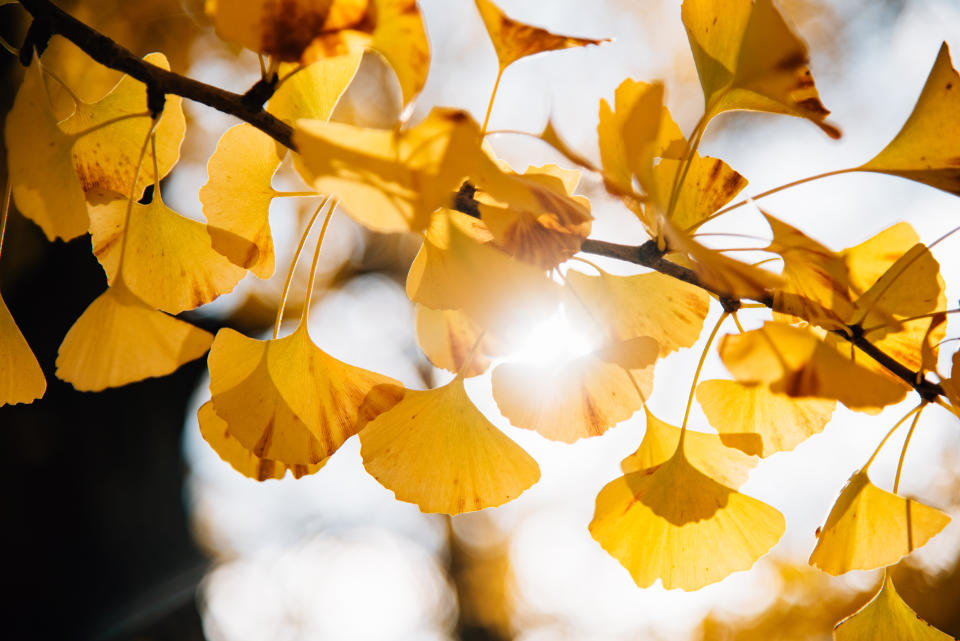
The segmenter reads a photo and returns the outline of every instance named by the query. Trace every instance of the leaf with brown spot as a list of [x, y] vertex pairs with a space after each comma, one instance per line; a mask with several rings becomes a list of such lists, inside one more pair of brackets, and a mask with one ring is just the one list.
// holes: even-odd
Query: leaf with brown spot
[[960, 196], [960, 120], [957, 115], [960, 110], [960, 75], [953, 66], [948, 46], [944, 42], [912, 113], [896, 136], [878, 155], [859, 167], [860, 170], [891, 174], [923, 183]]
[[[745, 188], [749, 181], [719, 158], [706, 157], [695, 154], [691, 161], [685, 178], [679, 191], [669, 218], [679, 229], [691, 231], [697, 228], [711, 215], [728, 203]], [[669, 198], [671, 188], [682, 165], [680, 159], [664, 158], [654, 167], [653, 176], [656, 183], [655, 193], [660, 200], [659, 205], [662, 211], [668, 211], [669, 203], [664, 199]]]
[[458, 377], [445, 386], [427, 391], [407, 390], [398, 403], [369, 422], [360, 433], [361, 453], [365, 469], [385, 487], [393, 491], [399, 500], [417, 504], [422, 512], [456, 514], [500, 505], [517, 497], [540, 478], [539, 466], [523, 449], [489, 422], [470, 400], [465, 391], [462, 378]]
[[[416, 332], [419, 345], [433, 365], [454, 373], [461, 372], [467, 359], [481, 335], [481, 331], [465, 313], [455, 309], [437, 310], [418, 304], [416, 308]], [[487, 355], [491, 341], [489, 337], [484, 337], [482, 342], [473, 355], [469, 365], [462, 371], [462, 375], [467, 378], [479, 375], [486, 371], [491, 362]]]
[[611, 39], [591, 39], [559, 35], [515, 20], [505, 15], [499, 7], [489, 0], [474, 0], [497, 54], [501, 72], [514, 62], [524, 57], [544, 52], [591, 45], [598, 45]]
[[709, 119], [724, 111], [745, 109], [791, 115], [808, 119], [833, 138], [840, 138], [841, 132], [825, 120], [829, 112], [821, 103], [809, 67], [809, 55], [806, 45], [794, 32], [770, 0], [684, 0], [681, 12], [704, 94], [706, 115]]
[[652, 391], [653, 365], [658, 355], [658, 344], [647, 336], [623, 343], [614, 343], [572, 360], [552, 363], [509, 362], [498, 365], [492, 373], [493, 396], [501, 412], [515, 426], [536, 431], [548, 439], [571, 443], [579, 439], [601, 435], [611, 427], [629, 418], [641, 407]]

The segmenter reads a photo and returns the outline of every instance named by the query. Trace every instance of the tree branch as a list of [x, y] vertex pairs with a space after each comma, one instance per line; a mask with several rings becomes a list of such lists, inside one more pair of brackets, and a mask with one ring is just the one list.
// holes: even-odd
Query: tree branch
[[237, 94], [172, 72], [146, 62], [112, 40], [72, 17], [48, 0], [19, 0], [22, 5], [43, 27], [43, 31], [51, 35], [59, 34], [71, 41], [92, 58], [104, 66], [120, 71], [145, 83], [150, 91], [177, 95], [211, 107], [219, 111], [236, 117], [254, 126], [288, 148], [295, 149], [292, 138], [293, 128], [265, 111], [261, 106], [265, 100], [263, 88], [246, 94]]
[[[277, 79], [260, 80], [246, 94], [237, 94], [166, 70], [144, 61], [116, 42], [74, 18], [47, 0], [20, 0], [21, 5], [35, 18], [29, 32], [35, 35], [24, 44], [26, 49], [37, 47], [41, 52], [47, 43], [37, 41], [40, 33], [47, 37], [56, 33], [65, 37], [102, 65], [134, 77], [147, 85], [149, 95], [156, 96], [174, 94], [208, 106], [249, 123], [289, 149], [296, 151], [292, 138], [293, 128], [262, 109], [262, 104], [269, 98]], [[612, 258], [643, 266], [706, 290], [718, 296], [726, 309], [736, 309], [740, 302], [704, 284], [694, 271], [666, 260], [654, 241], [632, 246], [591, 239], [586, 239], [581, 248], [583, 252]], [[924, 399], [930, 401], [944, 394], [940, 385], [927, 380], [918, 372], [911, 370], [869, 342], [859, 326], [851, 326], [832, 332], [850, 342], [911, 387]], [[454, 206], [465, 213], [479, 218], [479, 211], [473, 198], [475, 188], [466, 182], [454, 198]], [[770, 296], [756, 301], [772, 309], [776, 307]]]

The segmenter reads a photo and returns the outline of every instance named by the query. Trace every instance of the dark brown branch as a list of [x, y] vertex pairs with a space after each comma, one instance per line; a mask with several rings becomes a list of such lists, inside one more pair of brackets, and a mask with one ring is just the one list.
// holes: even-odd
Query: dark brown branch
[[264, 88], [259, 88], [249, 97], [221, 89], [172, 72], [146, 62], [112, 40], [77, 20], [57, 7], [48, 0], [20, 0], [21, 4], [44, 28], [38, 30], [52, 35], [56, 33], [65, 37], [102, 65], [120, 71], [145, 83], [152, 91], [177, 95], [211, 107], [219, 111], [236, 117], [256, 127], [286, 147], [294, 149], [291, 127], [263, 110], [261, 106], [266, 99]]
[[[276, 78], [258, 81], [246, 94], [238, 94], [179, 75], [146, 62], [112, 40], [77, 20], [54, 5], [48, 0], [19, 0], [35, 20], [24, 48], [28, 50], [35, 47], [42, 51], [49, 35], [58, 34], [67, 38], [99, 63], [132, 76], [148, 85], [148, 96], [155, 96], [158, 103], [160, 95], [173, 94], [195, 101], [236, 117], [256, 127], [289, 149], [295, 150], [291, 127], [263, 110], [262, 105], [270, 96], [276, 84]], [[709, 291], [718, 296], [726, 309], [736, 309], [740, 303], [725, 292], [717, 291], [703, 283], [694, 271], [666, 260], [663, 253], [652, 240], [634, 247], [599, 240], [587, 239], [582, 246], [583, 252], [617, 259], [646, 267]], [[874, 360], [912, 387], [924, 399], [930, 401], [944, 394], [941, 386], [926, 379], [897, 361], [868, 341], [859, 327], [848, 327], [848, 331], [838, 330], [834, 332], [855, 345]], [[467, 182], [456, 195], [454, 205], [459, 211], [479, 217], [479, 211], [473, 198], [475, 188]], [[774, 310], [772, 297], [756, 300]]]

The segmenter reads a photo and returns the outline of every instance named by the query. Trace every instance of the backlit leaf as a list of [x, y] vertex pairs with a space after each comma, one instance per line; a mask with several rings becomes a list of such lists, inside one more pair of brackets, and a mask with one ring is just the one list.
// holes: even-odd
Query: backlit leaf
[[829, 421], [836, 406], [836, 401], [816, 398], [791, 397], [771, 391], [768, 385], [761, 383], [748, 384], [726, 380], [708, 380], [699, 384], [695, 394], [710, 424], [720, 432], [720, 440], [727, 446], [737, 448], [748, 454], [756, 454], [764, 458], [776, 452], [791, 450], [811, 435], [821, 432]]
[[731, 573], [748, 569], [778, 541], [784, 532], [784, 520], [779, 511], [760, 501], [720, 484], [697, 469], [679, 452], [652, 472], [632, 472], [606, 485], [597, 497], [595, 513], [589, 529], [593, 538], [628, 570], [639, 587], [649, 587], [659, 578], [666, 589], [695, 590], [723, 579]]
[[881, 589], [869, 602], [854, 614], [840, 622], [834, 629], [834, 640], [839, 641], [900, 641], [904, 640], [919, 641], [955, 641], [954, 638], [938, 630], [920, 618], [902, 599], [896, 591], [891, 577], [886, 574]]
[[540, 477], [539, 466], [523, 449], [490, 423], [471, 402], [465, 391], [462, 379], [458, 377], [443, 387], [426, 391], [407, 390], [401, 401], [369, 422], [360, 432], [361, 452], [366, 470], [383, 485], [394, 492], [398, 500], [417, 504], [423, 512], [457, 514], [500, 505], [514, 499], [536, 482]]
[[785, 114], [807, 118], [833, 138], [840, 138], [840, 131], [824, 120], [830, 112], [822, 105], [809, 68], [809, 56], [806, 45], [793, 31], [770, 0], [684, 0], [681, 12], [703, 89], [707, 114], [710, 118], [724, 111], [743, 109]]
[[37, 359], [12, 316], [1, 295], [0, 297], [0, 406], [9, 404], [30, 403], [42, 397], [46, 390], [46, 380]]
[[960, 76], [953, 67], [948, 46], [944, 42], [913, 111], [897, 135], [878, 155], [860, 167], [861, 170], [892, 174], [923, 183], [951, 193], [960, 195], [960, 130], [957, 114], [960, 109]]
[[330, 117], [340, 98], [355, 76], [360, 64], [362, 53], [358, 51], [352, 51], [342, 55], [320, 59], [299, 69], [293, 65], [281, 65], [281, 77], [285, 78], [267, 104], [267, 111], [278, 118], [292, 124], [297, 120], [303, 118], [309, 119], [326, 120]]
[[[415, 323], [418, 343], [433, 365], [454, 373], [460, 372], [477, 341], [481, 336], [481, 330], [462, 312], [455, 309], [437, 310], [417, 304]], [[490, 339], [486, 337], [463, 372], [463, 377], [472, 377], [483, 373], [491, 364], [486, 352]]]
[[[745, 188], [748, 182], [744, 177], [718, 158], [706, 157], [695, 154], [692, 159], [688, 170], [669, 216], [670, 220], [680, 229], [687, 230], [696, 229], [712, 214], [728, 203]], [[676, 176], [682, 165], [680, 160], [665, 157], [654, 168], [653, 176], [656, 183], [656, 194], [660, 201], [659, 205], [663, 211], [668, 211], [668, 199]]]
[[97, 391], [173, 372], [183, 364], [202, 356], [210, 346], [213, 337], [207, 332], [152, 308], [128, 289], [122, 278], [118, 278], [105, 292], [92, 302], [71, 328], [61, 344], [56, 362], [57, 376], [83, 391]]
[[833, 507], [819, 535], [818, 542], [808, 562], [835, 576], [853, 570], [868, 570], [892, 565], [914, 550], [924, 545], [950, 522], [950, 517], [941, 511], [910, 499], [904, 498], [881, 489], [872, 484], [865, 471], [858, 471], [850, 478]]

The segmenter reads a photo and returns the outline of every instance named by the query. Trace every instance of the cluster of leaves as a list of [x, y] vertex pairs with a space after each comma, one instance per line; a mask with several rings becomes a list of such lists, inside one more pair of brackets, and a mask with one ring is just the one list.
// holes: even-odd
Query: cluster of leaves
[[[512, 424], [565, 443], [595, 437], [644, 408], [647, 428], [638, 450], [622, 460], [623, 475], [600, 490], [590, 533], [645, 588], [660, 579], [665, 587], [695, 590], [755, 564], [784, 534], [784, 517], [774, 508], [737, 490], [759, 459], [790, 449], [824, 428], [838, 404], [873, 414], [917, 391], [921, 401], [887, 435], [934, 403], [960, 414], [960, 381], [936, 372], [947, 312], [938, 262], [906, 222], [837, 252], [765, 212], [773, 237], [764, 250], [783, 263], [778, 273], [701, 245], [697, 229], [727, 212], [748, 181], [723, 161], [698, 154], [699, 142], [712, 118], [729, 110], [757, 110], [805, 118], [836, 138], [812, 79], [806, 48], [770, 0], [684, 0], [682, 14], [705, 97], [703, 116], [687, 138], [664, 107], [664, 85], [626, 79], [599, 109], [599, 167], [566, 146], [550, 124], [538, 135], [578, 169], [547, 165], [516, 173], [482, 144], [486, 128], [465, 112], [437, 107], [418, 124], [372, 129], [327, 120], [367, 50], [377, 51], [397, 73], [404, 107], [409, 107], [426, 81], [430, 49], [415, 0], [338, 0], [327, 3], [216, 0], [207, 6], [219, 35], [267, 57], [262, 74], [272, 89], [265, 111], [294, 129], [291, 149], [249, 123], [226, 130], [208, 164], [209, 178], [200, 193], [206, 225], [164, 206], [158, 183], [176, 164], [185, 127], [179, 99], [171, 95], [157, 114], [146, 86], [128, 76], [92, 105], [77, 99], [71, 116], [58, 121], [49, 103], [47, 81], [60, 82], [34, 54], [5, 127], [13, 202], [53, 240], [88, 234], [110, 286], [78, 319], [60, 346], [56, 374], [80, 390], [101, 390], [169, 372], [208, 351], [211, 400], [198, 411], [201, 432], [218, 454], [240, 472], [258, 480], [313, 474], [350, 436], [359, 435], [364, 466], [380, 483], [425, 512], [456, 514], [500, 505], [520, 495], [540, 478], [537, 462], [474, 407], [463, 381], [491, 370], [493, 397]], [[315, 345], [307, 329], [310, 289], [294, 332], [279, 336], [288, 280], [271, 340], [257, 340], [225, 328], [215, 337], [173, 316], [229, 292], [248, 271], [267, 279], [276, 268], [267, 211], [273, 198], [323, 197], [302, 236], [290, 275], [315, 221], [326, 211], [308, 283], [313, 283], [323, 233], [337, 205], [370, 231], [420, 234], [424, 242], [410, 269], [405, 289], [416, 306], [416, 335], [430, 361], [456, 375], [448, 384], [424, 392], [333, 358]], [[889, 566], [936, 535], [950, 520], [941, 510], [898, 496], [899, 470], [892, 493], [873, 485], [867, 473], [875, 455], [853, 475], [827, 518], [809, 562], [830, 574]], [[894, 174], [960, 195], [957, 115], [960, 111], [960, 80], [944, 44], [913, 112], [899, 134], [876, 157], [851, 170]], [[714, 298], [725, 311], [707, 339], [704, 358], [725, 321], [741, 313], [772, 314], [762, 327], [721, 337], [717, 350], [733, 379], [699, 381], [699, 366], [679, 428], [655, 417], [648, 408], [657, 360], [697, 342]], [[593, 221], [588, 200], [575, 194], [580, 170], [596, 173], [649, 234], [653, 272], [612, 276], [581, 257]], [[915, 617], [887, 578], [873, 602], [837, 627], [837, 639], [946, 638]], [[602, 42], [554, 34], [511, 19], [489, 0], [475, 0], [499, 59], [499, 75], [527, 55]], [[0, 305], [0, 403], [29, 402], [44, 395], [44, 375], [6, 308]], [[504, 359], [531, 326], [559, 314], [594, 337], [592, 349], [559, 366]], [[271, 181], [288, 153], [309, 191], [280, 192]], [[716, 434], [686, 429], [695, 396]], [[164, 56], [152, 53], [145, 62], [165, 66]]]

